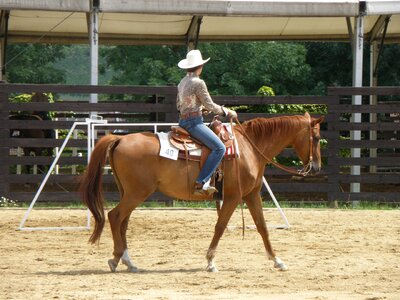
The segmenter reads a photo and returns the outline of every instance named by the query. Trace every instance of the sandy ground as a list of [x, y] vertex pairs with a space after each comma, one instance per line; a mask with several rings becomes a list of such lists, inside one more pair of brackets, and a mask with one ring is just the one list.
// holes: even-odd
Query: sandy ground
[[[130, 246], [130, 255], [139, 268], [139, 273], [127, 273], [124, 266], [120, 266], [115, 274], [109, 271], [107, 260], [112, 257], [112, 243], [108, 223], [98, 246], [89, 245], [87, 241], [90, 233], [86, 231], [22, 231], [16, 230], [25, 211], [20, 209], [0, 209], [0, 247], [1, 262], [0, 299], [247, 299], [363, 299], [367, 300], [390, 299], [400, 299], [400, 211], [309, 210], [289, 209], [285, 212], [292, 226], [289, 230], [270, 229], [270, 235], [272, 244], [278, 255], [289, 267], [289, 271], [281, 272], [274, 269], [271, 261], [267, 260], [261, 239], [255, 230], [246, 230], [244, 240], [240, 229], [227, 231], [220, 242], [216, 259], [219, 273], [205, 272], [206, 263], [205, 254], [212, 236], [216, 215], [215, 210], [141, 209], [132, 214], [128, 235]], [[82, 210], [34, 210], [28, 219], [27, 226], [75, 226], [84, 225], [86, 212]], [[269, 224], [283, 224], [276, 209], [269, 209], [264, 212]], [[239, 209], [232, 218], [230, 225], [241, 225], [241, 217]], [[245, 209], [245, 220], [248, 225], [254, 224]]]

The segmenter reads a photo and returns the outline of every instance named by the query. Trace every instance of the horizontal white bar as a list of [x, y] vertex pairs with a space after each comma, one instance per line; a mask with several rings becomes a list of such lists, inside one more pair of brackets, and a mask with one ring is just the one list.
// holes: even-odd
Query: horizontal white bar
[[86, 226], [84, 227], [20, 227], [19, 230], [24, 231], [28, 231], [53, 230], [66, 230], [64, 231], [71, 230], [88, 230], [91, 228]]

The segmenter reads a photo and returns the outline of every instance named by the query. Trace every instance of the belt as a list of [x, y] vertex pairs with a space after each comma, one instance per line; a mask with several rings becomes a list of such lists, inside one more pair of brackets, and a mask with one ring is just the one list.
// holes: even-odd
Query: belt
[[181, 114], [180, 117], [180, 119], [184, 120], [187, 119], [194, 117], [197, 117], [202, 116], [202, 112], [200, 111], [196, 111], [198, 112], [190, 112], [185, 114]]

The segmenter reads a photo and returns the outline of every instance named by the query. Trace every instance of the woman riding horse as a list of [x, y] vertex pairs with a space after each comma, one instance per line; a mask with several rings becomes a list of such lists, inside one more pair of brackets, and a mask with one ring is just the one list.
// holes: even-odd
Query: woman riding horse
[[228, 109], [214, 103], [209, 94], [205, 82], [198, 77], [202, 72], [204, 64], [209, 61], [210, 57], [204, 61], [199, 50], [192, 50], [187, 53], [186, 59], [181, 60], [177, 65], [182, 69], [187, 70], [187, 74], [180, 82], [178, 86], [177, 104], [177, 108], [180, 113], [179, 120], [179, 125], [188, 131], [192, 137], [199, 141], [209, 148], [211, 152], [207, 158], [195, 182], [195, 195], [212, 195], [217, 189], [209, 184], [211, 177], [220, 163], [224, 155], [226, 150], [225, 146], [222, 142], [210, 128], [203, 123], [203, 119], [202, 112], [203, 108], [213, 113], [227, 116], [235, 119], [237, 115], [235, 111]]
[[[205, 201], [206, 197], [194, 194], [194, 187], [189, 184], [187, 180], [176, 180], [188, 176], [193, 183], [200, 172], [199, 162], [167, 159], [159, 156], [160, 144], [156, 134], [145, 132], [122, 136], [108, 135], [98, 141], [92, 153], [90, 161], [80, 186], [83, 201], [91, 212], [95, 220], [94, 230], [89, 240], [93, 243], [99, 240], [105, 223], [104, 204], [102, 193], [102, 180], [103, 168], [108, 157], [121, 197], [119, 204], [108, 213], [114, 244], [113, 258], [108, 261], [110, 270], [114, 272], [120, 260], [133, 272], [138, 270], [129, 257], [126, 233], [131, 213], [153, 193], [159, 191], [174, 199], [184, 199], [188, 196], [187, 191], [191, 191], [191, 201]], [[270, 243], [266, 223], [264, 217], [260, 192], [266, 164], [288, 146], [292, 146], [305, 166], [310, 166], [306, 173], [311, 169], [316, 172], [320, 170], [321, 162], [319, 139], [320, 139], [320, 124], [324, 118], [312, 119], [308, 113], [303, 116], [288, 116], [273, 118], [260, 118], [248, 121], [233, 129], [239, 146], [240, 158], [223, 162], [223, 172], [225, 177], [224, 192], [224, 199], [215, 228], [214, 235], [206, 255], [208, 263], [207, 270], [213, 272], [217, 271], [214, 261], [217, 245], [237, 205], [243, 199], [247, 206], [264, 243], [269, 259], [273, 260], [276, 268], [286, 270], [286, 266], [275, 254]]]

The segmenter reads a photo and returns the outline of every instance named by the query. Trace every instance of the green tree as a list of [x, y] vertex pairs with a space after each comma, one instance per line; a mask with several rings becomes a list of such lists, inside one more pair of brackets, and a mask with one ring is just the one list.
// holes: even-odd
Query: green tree
[[387, 86], [400, 86], [400, 59], [399, 61], [400, 53], [400, 44], [392, 44], [390, 45], [384, 45], [382, 56], [379, 63], [377, 72], [378, 81], [378, 85]]
[[177, 63], [186, 53], [185, 47], [159, 46], [114, 46], [116, 47], [102, 48], [101, 53], [105, 60], [105, 65], [101, 68], [105, 69], [110, 67], [115, 71], [114, 75], [110, 81], [110, 84], [150, 85], [160, 85], [177, 84], [183, 73], [177, 68]]
[[[204, 58], [212, 57], [206, 65], [202, 75], [205, 80], [212, 94], [225, 94], [248, 95], [255, 94], [260, 87], [264, 85], [270, 86], [279, 94], [303, 94], [307, 92], [308, 80], [311, 70], [306, 63], [306, 50], [303, 44], [297, 43], [252, 42], [248, 43], [233, 43], [201, 44], [199, 48], [202, 52]], [[186, 56], [186, 47], [152, 46], [118, 46], [104, 49], [101, 54], [105, 56], [106, 66], [114, 69], [115, 74], [110, 83], [114, 84], [153, 85], [177, 84], [186, 73], [177, 67], [178, 61]]]
[[312, 67], [312, 76], [309, 78], [314, 87], [310, 90], [311, 94], [326, 94], [326, 88], [329, 86], [352, 86], [352, 55], [350, 43], [332, 43], [325, 42], [321, 43], [309, 42], [311, 43], [304, 43], [307, 50], [306, 62]]
[[205, 57], [211, 57], [210, 61], [207, 65], [203, 76], [212, 92], [219, 94], [255, 95], [260, 87], [266, 85], [272, 87], [275, 92], [280, 95], [293, 94], [304, 94], [307, 92], [308, 78], [310, 74], [310, 68], [306, 63], [306, 53], [305, 48], [302, 44], [296, 43], [252, 42], [247, 43], [223, 44], [205, 44], [200, 47]]
[[[353, 64], [351, 43], [325, 42], [312, 43], [304, 43], [307, 50], [307, 58], [306, 62], [312, 67], [312, 77], [309, 79], [313, 82], [314, 88], [309, 91], [313, 94], [325, 94], [328, 86], [352, 86], [352, 68]], [[394, 44], [392, 45], [384, 45], [382, 55], [379, 63], [377, 77], [378, 75], [378, 85], [383, 85], [396, 86], [400, 85], [400, 78], [398, 70], [400, 69], [400, 62], [398, 58], [400, 55], [400, 45]], [[370, 44], [366, 43], [364, 49], [363, 85], [369, 85], [370, 68], [369, 66]]]
[[65, 53], [63, 51], [66, 46], [58, 45], [36, 44], [14, 44], [7, 47], [6, 75], [9, 82], [14, 83], [63, 83], [65, 80], [65, 71], [54, 67], [54, 63], [63, 58]]

